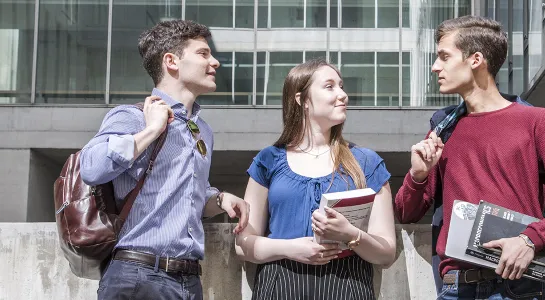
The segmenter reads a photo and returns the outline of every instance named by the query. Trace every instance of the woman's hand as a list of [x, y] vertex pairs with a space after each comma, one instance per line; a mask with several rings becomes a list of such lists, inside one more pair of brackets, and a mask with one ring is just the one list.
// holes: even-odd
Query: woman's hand
[[318, 265], [323, 265], [328, 263], [333, 259], [337, 258], [337, 255], [341, 252], [337, 243], [319, 244], [313, 241], [313, 237], [305, 237], [301, 238], [294, 239], [290, 241], [291, 248], [288, 252], [287, 258], [293, 260], [303, 263], [307, 264]]
[[312, 213], [312, 230], [321, 237], [328, 240], [333, 240], [346, 243], [357, 238], [359, 233], [359, 229], [352, 225], [344, 216], [333, 209], [325, 206], [325, 211], [326, 215], [324, 215], [317, 210]]

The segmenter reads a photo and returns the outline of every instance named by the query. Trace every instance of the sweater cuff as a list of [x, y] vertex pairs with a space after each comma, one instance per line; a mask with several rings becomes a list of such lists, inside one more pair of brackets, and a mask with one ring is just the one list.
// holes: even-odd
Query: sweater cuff
[[404, 185], [405, 185], [409, 187], [414, 190], [421, 190], [425, 188], [428, 182], [428, 181], [427, 177], [423, 182], [420, 183], [415, 181], [414, 180], [411, 175], [410, 172], [408, 172], [405, 177], [404, 181]]
[[522, 232], [522, 234], [526, 235], [531, 240], [535, 247], [535, 251], [536, 253], [541, 251], [544, 247], [544, 243], [539, 234], [534, 228], [530, 227], [527, 228], [527, 229]]

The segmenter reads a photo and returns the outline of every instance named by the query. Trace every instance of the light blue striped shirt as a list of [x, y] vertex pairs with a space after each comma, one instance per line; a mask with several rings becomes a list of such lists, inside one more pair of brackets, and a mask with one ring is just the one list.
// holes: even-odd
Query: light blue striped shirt
[[[213, 145], [213, 131], [203, 119], [199, 118], [200, 106], [195, 102], [191, 119], [200, 127], [200, 137], [205, 141], [208, 152], [205, 158], [197, 151], [195, 139], [187, 127], [187, 111], [182, 104], [155, 88], [151, 94], [161, 97], [174, 111], [175, 120], [168, 125], [168, 134], [163, 147], [159, 153], [152, 171], [148, 176], [133, 206], [121, 232], [117, 248], [136, 250], [162, 256], [185, 259], [204, 259], [204, 232], [201, 220], [206, 200], [219, 191], [210, 186], [208, 179]], [[144, 113], [134, 106], [122, 105], [114, 108], [106, 115], [98, 133], [81, 151], [80, 172], [83, 181], [90, 185], [95, 185], [113, 181], [116, 200], [120, 209], [124, 198], [135, 186], [138, 180], [147, 168], [151, 154], [156, 143], [152, 143], [138, 158], [134, 157], [134, 135], [145, 128]]]

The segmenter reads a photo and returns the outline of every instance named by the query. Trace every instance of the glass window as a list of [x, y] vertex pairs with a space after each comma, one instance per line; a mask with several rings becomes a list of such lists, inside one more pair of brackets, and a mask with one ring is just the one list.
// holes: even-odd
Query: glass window
[[305, 61], [307, 61], [314, 58], [321, 58], [326, 59], [326, 51], [306, 51], [305, 54]]
[[523, 55], [513, 55], [513, 91], [512, 93], [516, 95], [521, 95], [526, 90], [523, 85]]
[[[407, 7], [410, 12], [409, 16], [416, 16], [417, 19], [407, 21], [408, 25], [412, 22], [417, 32], [426, 32], [430, 34], [419, 34], [414, 42], [409, 42], [403, 46], [414, 49], [412, 52], [410, 73], [405, 65], [405, 59], [403, 59], [402, 77], [403, 95], [407, 93], [406, 88], [410, 88], [411, 84], [414, 88], [410, 92], [412, 95], [408, 102], [404, 95], [402, 101], [413, 106], [420, 106], [424, 105], [433, 106], [444, 106], [459, 103], [458, 96], [452, 95], [441, 95], [437, 83], [437, 75], [431, 72], [431, 67], [436, 58], [436, 46], [433, 32], [440, 23], [447, 19], [454, 18], [456, 14], [460, 16], [466, 15], [471, 12], [471, 5], [472, 1], [467, 0], [451, 1], [431, 1], [423, 2], [417, 7], [409, 7], [409, 3], [414, 3], [413, 1], [403, 0], [404, 8]], [[406, 82], [407, 78], [406, 74], [410, 75], [410, 82]], [[405, 27], [405, 17], [402, 25]], [[458, 4], [457, 9], [454, 4]]]
[[[522, 47], [523, 41], [521, 31], [522, 33], [522, 9], [523, 3], [518, 1], [513, 1], [513, 35], [509, 47]], [[513, 72], [511, 80], [513, 81], [513, 89], [510, 93], [519, 94], [524, 91], [523, 84], [523, 57], [521, 56], [513, 55], [513, 59], [512, 63]], [[507, 57], [498, 74], [495, 79], [499, 84], [500, 92], [509, 93], [509, 82], [508, 63], [509, 57]], [[508, 13], [508, 0], [500, 1], [499, 6], [499, 16], [496, 20], [503, 24], [503, 29], [507, 32], [509, 20]]]
[[237, 0], [235, 10], [236, 17], [235, 18], [235, 28], [254, 28], [254, 0]]
[[375, 0], [342, 0], [342, 11], [341, 26], [344, 28], [375, 28]]
[[235, 70], [234, 68], [235, 75], [234, 82], [235, 100], [235, 104], [241, 104], [252, 105], [253, 78], [253, 52], [235, 52]]
[[276, 28], [292, 28], [303, 27], [304, 21], [304, 13], [303, 0], [293, 0], [289, 1], [283, 1], [279, 3], [275, 1], [271, 1], [271, 27]]
[[[233, 28], [233, 1], [229, 0], [211, 1], [213, 0], [186, 0], [185, 19], [195, 21], [204, 24], [209, 27], [222, 27]], [[167, 0], [168, 3], [175, 4], [181, 4], [181, 1]], [[151, 2], [158, 2], [156, 1], [147, 0]], [[165, 4], [157, 4], [161, 5], [165, 6]]]
[[330, 0], [330, 27], [333, 28], [338, 28], [338, 0]]
[[387, 106], [398, 105], [399, 89], [399, 52], [377, 52], [377, 105], [382, 106]]
[[285, 78], [293, 67], [303, 62], [303, 52], [270, 52], [269, 63], [269, 71], [267, 89], [267, 105], [281, 105], [282, 101], [282, 91]]
[[306, 27], [327, 27], [327, 0], [307, 0], [306, 21]]
[[268, 0], [258, 0], [258, 16], [256, 16], [258, 21], [258, 28], [268, 28]]
[[438, 77], [436, 73], [431, 73], [431, 68], [436, 58], [436, 54], [430, 53], [428, 58], [429, 63], [424, 70], [426, 78], [425, 91], [423, 102], [417, 101], [418, 105], [416, 106], [443, 106], [441, 107], [457, 104], [459, 103], [459, 96], [456, 94], [441, 94], [439, 91]]
[[349, 99], [349, 105], [354, 106], [374, 106], [375, 96], [375, 92], [374, 88], [375, 82], [375, 63], [374, 52], [342, 52], [340, 56], [341, 63], [341, 67], [340, 69], [343, 77], [344, 89], [348, 95]]
[[220, 62], [220, 67], [216, 71], [216, 75], [215, 79], [216, 85], [216, 91], [212, 93], [203, 94], [197, 98], [198, 103], [204, 105], [222, 105], [233, 104], [232, 85], [233, 52], [217, 52], [212, 49], [212, 53], [215, 58]]
[[266, 52], [257, 52], [257, 56], [256, 77], [256, 104], [259, 105], [263, 105], [264, 103], [265, 76], [266, 62], [266, 56], [267, 56]]
[[40, 4], [38, 41], [38, 53], [36, 87], [36, 103], [104, 103], [106, 74], [108, 8], [108, 0], [91, 0], [83, 2], [64, 0], [42, 0]]
[[[472, 15], [471, 14], [471, 1], [469, 0], [460, 0], [458, 3], [458, 16]], [[491, 2], [490, 0], [489, 2]]]
[[399, 28], [399, 0], [382, 0], [378, 2], [377, 13], [377, 22], [378, 28]]
[[403, 0], [402, 3], [402, 24], [404, 28], [409, 28], [410, 26], [410, 19], [411, 15], [410, 6], [410, 0]]
[[0, 2], [0, 42], [0, 56], [3, 60], [0, 64], [0, 103], [4, 104], [17, 103], [30, 103], [31, 93], [32, 63], [34, 29], [34, 1], [10, 1], [6, 2]]
[[329, 62], [334, 65], [338, 67], [339, 67], [338, 62], [338, 52], [331, 51], [329, 55]]
[[528, 43], [529, 61], [529, 80], [531, 81], [536, 75], [543, 64], [542, 59], [542, 33], [543, 29], [542, 24], [543, 13], [541, 8], [542, 2], [538, 1], [532, 1], [530, 9], [529, 18], [529, 39]]
[[427, 9], [429, 12], [429, 18], [426, 24], [428, 29], [436, 29], [439, 24], [445, 20], [450, 19], [455, 17], [455, 9], [454, 5], [450, 4], [444, 4], [440, 2], [433, 2]]
[[[402, 105], [405, 106], [409, 105], [410, 101], [411, 91], [411, 53], [409, 52], [403, 52], [402, 57], [402, 101], [403, 101]], [[397, 106], [400, 104], [398, 103], [394, 103], [393, 106]]]
[[[523, 1], [513, 1], [513, 32], [522, 32], [523, 28]], [[499, 1], [500, 16], [499, 20], [503, 25], [506, 32], [508, 29], [508, 14], [509, 16], [508, 2], [507, 0]]]
[[142, 65], [142, 59], [138, 51], [138, 41], [140, 34], [162, 20], [175, 19], [181, 19], [181, 3], [173, 1], [169, 7], [152, 0], [148, 0], [149, 4], [145, 5], [137, 5], [128, 0], [115, 0], [113, 4], [112, 29], [112, 42], [110, 80], [110, 103], [134, 103], [142, 101], [149, 95], [154, 86], [153, 81]]

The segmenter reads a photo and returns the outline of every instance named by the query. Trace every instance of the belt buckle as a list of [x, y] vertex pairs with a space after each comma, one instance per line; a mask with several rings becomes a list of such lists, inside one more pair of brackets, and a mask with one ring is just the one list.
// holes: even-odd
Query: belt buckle
[[465, 283], [469, 283], [469, 284], [473, 283], [477, 283], [481, 281], [483, 277], [482, 278], [481, 269], [477, 269], [478, 273], [478, 278], [476, 280], [470, 281], [467, 279], [467, 275], [468, 271], [472, 271], [476, 269], [469, 269], [464, 272], [464, 279]]
[[165, 272], [168, 273], [169, 267], [169, 255], [166, 256], [166, 261]]

